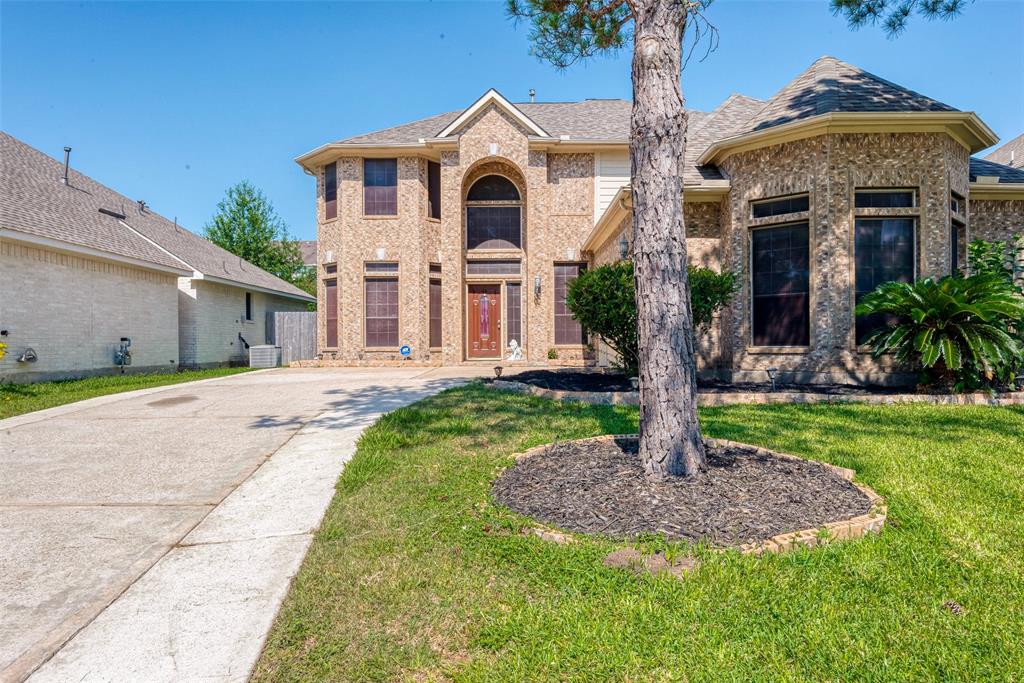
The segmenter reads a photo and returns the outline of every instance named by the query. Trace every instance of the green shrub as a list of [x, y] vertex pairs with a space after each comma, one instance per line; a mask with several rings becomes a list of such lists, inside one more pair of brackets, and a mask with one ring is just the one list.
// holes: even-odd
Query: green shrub
[[[624, 260], [585, 271], [569, 284], [566, 302], [574, 317], [588, 332], [601, 338], [616, 355], [616, 365], [630, 375], [636, 375], [638, 362], [637, 317], [633, 265], [631, 261]], [[738, 287], [737, 277], [731, 272], [716, 273], [710, 269], [690, 266], [688, 270], [691, 289], [691, 307], [695, 331], [706, 331], [716, 312], [733, 298]]]
[[969, 266], [972, 275], [984, 274], [997, 275], [1012, 284], [1014, 275], [1013, 264], [1013, 246], [1005, 241], [995, 241], [975, 240], [970, 242], [967, 249]]
[[917, 363], [924, 368], [924, 382], [963, 391], [1000, 383], [1012, 385], [1024, 362], [1024, 339], [1020, 336], [1024, 325], [1024, 300], [1000, 274], [984, 273], [964, 278], [951, 276], [939, 279], [925, 278], [912, 283], [886, 282], [864, 297], [856, 309], [857, 316], [880, 314], [896, 317], [895, 323], [873, 332], [866, 340], [876, 356], [892, 352], [899, 362]]

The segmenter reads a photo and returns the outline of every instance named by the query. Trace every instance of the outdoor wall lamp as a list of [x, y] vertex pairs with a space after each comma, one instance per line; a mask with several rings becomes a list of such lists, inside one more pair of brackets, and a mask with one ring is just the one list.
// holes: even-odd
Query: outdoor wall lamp
[[542, 279], [540, 275], [535, 276], [534, 283], [534, 293], [535, 297], [539, 299], [541, 295], [542, 287]]
[[620, 238], [618, 246], [619, 246], [619, 251], [620, 259], [624, 260], [628, 257], [629, 253], [629, 244], [624, 234]]

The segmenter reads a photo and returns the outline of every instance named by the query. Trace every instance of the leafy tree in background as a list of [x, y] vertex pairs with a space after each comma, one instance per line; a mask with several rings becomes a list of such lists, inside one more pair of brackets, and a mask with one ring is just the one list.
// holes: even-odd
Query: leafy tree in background
[[297, 242], [288, 235], [287, 229], [270, 202], [263, 193], [246, 180], [227, 189], [224, 199], [218, 203], [216, 214], [204, 229], [205, 235], [211, 242], [288, 282], [295, 283], [299, 279], [304, 266]]
[[[697, 413], [697, 392], [683, 212], [682, 162], [684, 158], [686, 119], [681, 84], [682, 65], [704, 37], [709, 51], [716, 45], [716, 31], [704, 15], [713, 0], [506, 0], [509, 16], [531, 23], [532, 54], [560, 68], [633, 43], [632, 73], [633, 95], [630, 147], [633, 206], [634, 261], [638, 319], [640, 398], [640, 457], [651, 478], [692, 474], [705, 465], [705, 453]], [[964, 4], [962, 0], [830, 0], [833, 12], [844, 15], [853, 28], [882, 21], [891, 35], [899, 33], [913, 11], [932, 18], [956, 15]]]

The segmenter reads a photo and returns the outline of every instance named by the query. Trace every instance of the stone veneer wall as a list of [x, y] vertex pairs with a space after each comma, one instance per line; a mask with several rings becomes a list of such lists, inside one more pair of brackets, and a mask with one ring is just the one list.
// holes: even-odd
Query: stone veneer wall
[[970, 219], [970, 227], [969, 234], [971, 240], [980, 239], [990, 241], [1012, 241], [1016, 236], [1024, 234], [1024, 200], [977, 200], [971, 199], [969, 203]]
[[[967, 196], [968, 152], [946, 134], [930, 134], [832, 134], [733, 155], [720, 164], [732, 183], [728, 205], [723, 214], [723, 258], [726, 266], [745, 273], [743, 289], [728, 314], [725, 355], [730, 355], [734, 379], [765, 380], [767, 367], [778, 367], [788, 380], [900, 382], [911, 378], [885, 362], [877, 362], [856, 347], [853, 331], [854, 286], [853, 259], [854, 191], [863, 187], [919, 187], [918, 209], [858, 210], [855, 215], [909, 215], [918, 216], [917, 276], [937, 276], [949, 273], [949, 199], [951, 190]], [[750, 346], [749, 230], [754, 227], [798, 221], [809, 222], [811, 265], [811, 333], [808, 349], [755, 349]], [[767, 219], [750, 219], [750, 200], [803, 192], [810, 193], [810, 211]]]
[[[720, 238], [721, 232], [721, 202], [684, 202], [684, 223], [687, 236], [687, 256], [690, 264], [710, 268], [717, 271], [721, 270]], [[705, 374], [716, 375], [722, 363], [720, 343], [721, 333], [721, 317], [713, 322], [708, 330], [698, 335], [696, 344], [698, 368]], [[593, 255], [593, 263], [598, 266], [618, 261], [621, 255], [620, 240], [624, 235], [631, 248], [633, 227], [631, 212], [622, 219], [612, 235]], [[597, 341], [595, 345], [600, 366], [610, 366], [614, 360], [614, 354], [604, 345]]]

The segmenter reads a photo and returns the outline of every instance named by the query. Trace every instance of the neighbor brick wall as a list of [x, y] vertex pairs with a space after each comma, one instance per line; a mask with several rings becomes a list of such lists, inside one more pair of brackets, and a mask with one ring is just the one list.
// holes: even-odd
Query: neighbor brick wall
[[[170, 274], [103, 261], [12, 242], [0, 239], [0, 329], [8, 330], [8, 335], [0, 338], [8, 346], [6, 358], [0, 360], [0, 381], [26, 382], [116, 372], [113, 356], [123, 335], [132, 339], [133, 371], [172, 371], [178, 366], [178, 345], [176, 276]], [[16, 358], [28, 347], [36, 351], [39, 360], [34, 363], [17, 363]]]
[[304, 311], [308, 309], [305, 302], [259, 292], [253, 292], [253, 321], [244, 321], [246, 288], [188, 278], [178, 278], [179, 299], [178, 316], [180, 333], [181, 363], [184, 367], [211, 367], [227, 365], [232, 362], [248, 363], [248, 352], [238, 338], [240, 333], [250, 345], [266, 344], [266, 313], [278, 311]]

